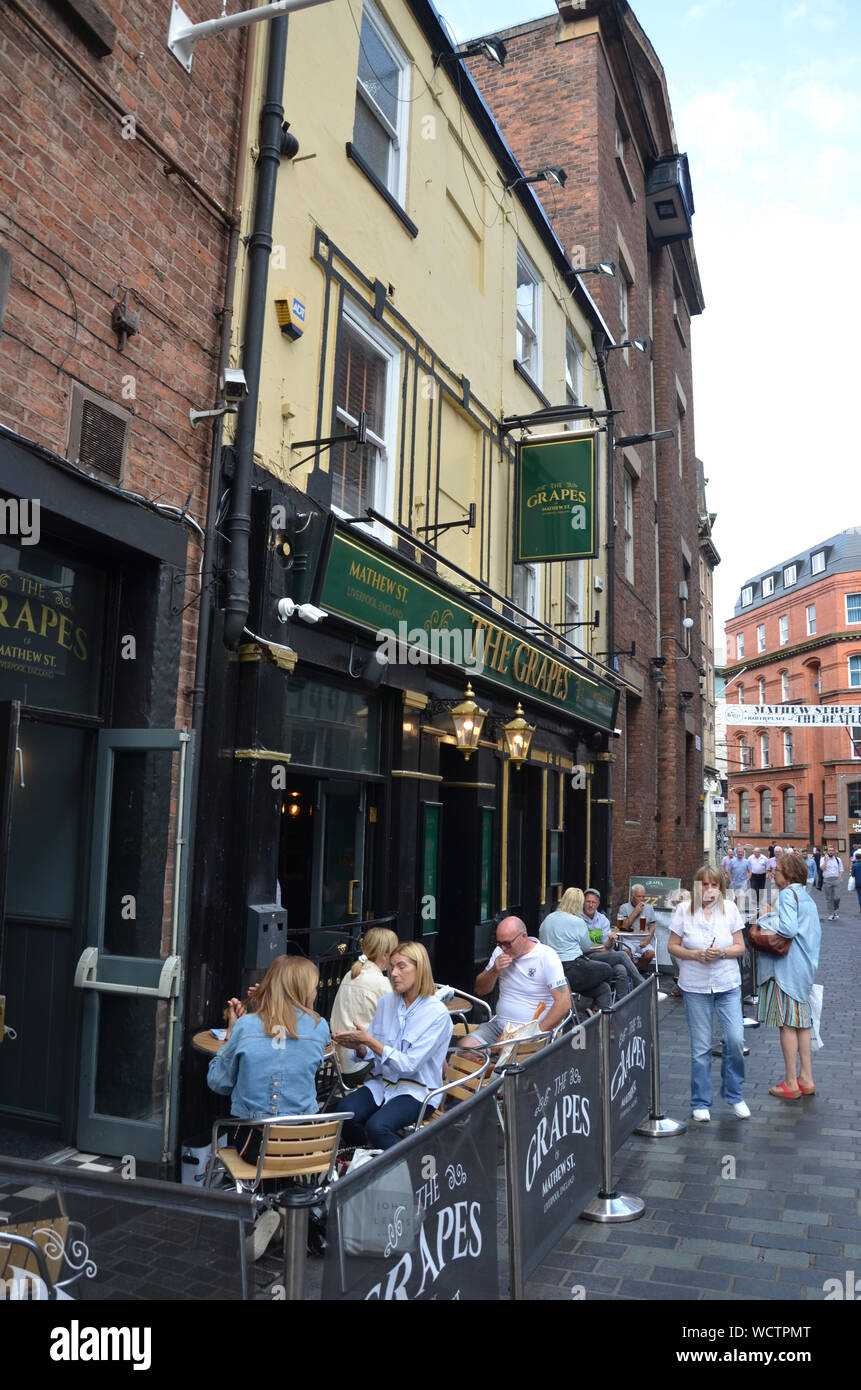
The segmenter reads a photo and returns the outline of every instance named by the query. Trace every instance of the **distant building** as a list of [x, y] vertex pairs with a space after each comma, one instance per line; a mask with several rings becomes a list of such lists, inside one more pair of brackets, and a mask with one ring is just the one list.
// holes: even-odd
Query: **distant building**
[[861, 844], [861, 526], [850, 528], [746, 580], [726, 630], [728, 663], [725, 669], [728, 705], [859, 704], [858, 725], [839, 727], [805, 727], [789, 724], [727, 725], [729, 811], [736, 816], [737, 838], [749, 844], [778, 843], [798, 849], [826, 842], [845, 856]]

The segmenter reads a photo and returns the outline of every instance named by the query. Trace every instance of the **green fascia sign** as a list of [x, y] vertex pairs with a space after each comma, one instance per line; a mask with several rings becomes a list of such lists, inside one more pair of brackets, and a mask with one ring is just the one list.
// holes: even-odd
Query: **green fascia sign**
[[634, 886], [641, 885], [645, 891], [645, 901], [657, 910], [668, 909], [673, 906], [672, 899], [682, 886], [680, 878], [655, 876], [631, 875], [629, 882], [629, 899]]
[[595, 432], [570, 432], [566, 434], [519, 443], [517, 458], [517, 528], [515, 558], [518, 562], [552, 561], [589, 558], [597, 555], [596, 467], [598, 436]]
[[608, 730], [614, 729], [619, 692], [613, 686], [585, 674], [563, 659], [535, 646], [515, 627], [505, 624], [494, 611], [457, 599], [451, 591], [429, 583], [352, 536], [336, 530], [318, 603], [328, 612], [375, 632], [381, 649], [392, 661], [410, 664], [448, 664], [509, 689], [519, 696], [541, 701], [558, 712], [565, 712]]

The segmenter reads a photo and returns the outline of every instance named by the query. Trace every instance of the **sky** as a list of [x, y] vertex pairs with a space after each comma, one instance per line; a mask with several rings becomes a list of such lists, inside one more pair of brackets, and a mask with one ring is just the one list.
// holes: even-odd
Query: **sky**
[[[679, 149], [689, 155], [695, 205], [694, 242], [707, 307], [692, 329], [696, 451], [706, 467], [708, 509], [717, 514], [713, 538], [723, 560], [715, 574], [715, 642], [721, 659], [723, 630], [746, 579], [860, 521], [859, 442], [852, 429], [852, 404], [861, 393], [856, 329], [861, 313], [861, 0], [632, 0], [632, 9], [664, 65]], [[459, 41], [555, 12], [554, 0], [436, 0]]]

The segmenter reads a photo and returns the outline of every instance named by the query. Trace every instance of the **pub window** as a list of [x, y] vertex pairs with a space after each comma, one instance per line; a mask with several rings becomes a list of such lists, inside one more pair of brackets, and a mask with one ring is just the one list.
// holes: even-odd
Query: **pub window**
[[782, 796], [783, 802], [783, 831], [786, 833], [795, 833], [796, 829], [796, 805], [794, 788], [788, 787], [783, 790]]
[[760, 737], [761, 766], [767, 769], [770, 765], [769, 742], [769, 737], [767, 733], [762, 733]]
[[366, 444], [357, 447], [351, 443], [341, 443], [332, 450], [332, 509], [351, 516], [361, 515], [369, 505], [389, 515], [392, 490], [392, 442], [396, 425], [396, 405], [394, 395], [398, 373], [399, 354], [387, 338], [355, 309], [349, 306], [342, 317], [335, 385], [337, 432], [357, 427], [362, 413], [368, 418]]
[[772, 815], [772, 800], [771, 793], [768, 789], [764, 789], [760, 794], [760, 828], [763, 832], [772, 830], [773, 826]]
[[535, 384], [540, 386], [541, 369], [540, 350], [541, 290], [541, 277], [522, 247], [518, 247], [517, 256], [516, 325], [516, 359]]
[[740, 794], [740, 825], [743, 830], [749, 830], [750, 826], [750, 802], [749, 793], [745, 791]]
[[793, 736], [791, 731], [788, 730], [783, 732], [783, 751], [784, 765], [789, 766], [793, 763]]

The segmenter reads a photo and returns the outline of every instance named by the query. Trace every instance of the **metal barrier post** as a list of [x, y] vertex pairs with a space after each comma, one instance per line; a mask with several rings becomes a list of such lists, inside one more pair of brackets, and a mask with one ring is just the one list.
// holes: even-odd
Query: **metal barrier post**
[[515, 1064], [505, 1070], [503, 1081], [503, 1101], [507, 1114], [507, 1119], [504, 1129], [504, 1146], [508, 1225], [509, 1271], [510, 1299], [523, 1301], [524, 1297], [523, 1265], [518, 1237], [520, 1228], [520, 1194], [517, 1175], [520, 1171], [519, 1138], [516, 1120], [516, 1105], [517, 1077], [522, 1071], [522, 1066]]
[[650, 992], [651, 1073], [651, 1098], [649, 1119], [635, 1129], [634, 1133], [645, 1137], [656, 1138], [684, 1133], [687, 1128], [686, 1123], [665, 1118], [661, 1109], [660, 1094], [660, 1064], [658, 1018], [658, 993], [656, 988], [652, 988]]
[[283, 1224], [283, 1273], [284, 1297], [286, 1301], [304, 1301], [305, 1272], [308, 1238], [309, 1210], [322, 1199], [319, 1189], [297, 1185], [277, 1194], [277, 1208]]
[[638, 1198], [617, 1193], [612, 1187], [612, 1156], [611, 1064], [610, 1053], [610, 1015], [603, 1011], [600, 1018], [601, 1042], [600, 1061], [602, 1128], [602, 1188], [581, 1214], [581, 1219], [602, 1223], [632, 1221], [643, 1215], [645, 1208], [644, 1202]]

